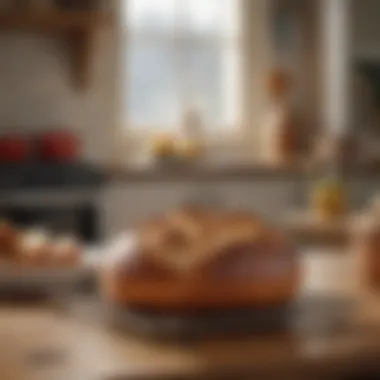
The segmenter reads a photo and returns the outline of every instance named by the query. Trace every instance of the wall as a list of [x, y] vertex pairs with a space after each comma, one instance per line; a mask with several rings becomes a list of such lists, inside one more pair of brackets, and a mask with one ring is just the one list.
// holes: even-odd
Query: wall
[[191, 197], [195, 192], [212, 190], [224, 206], [240, 209], [254, 211], [277, 223], [281, 222], [290, 204], [294, 204], [297, 193], [297, 183], [291, 180], [281, 180], [271, 179], [267, 180], [253, 179], [245, 181], [221, 181], [197, 184], [186, 181], [116, 184], [106, 189], [103, 194], [103, 200], [104, 230], [106, 235], [111, 235], [125, 228], [130, 227], [157, 213], [165, 212]]
[[115, 112], [115, 98], [114, 85], [115, 61], [114, 57], [115, 38], [112, 30], [100, 32], [95, 43], [92, 79], [90, 86], [84, 90], [77, 90], [72, 85], [68, 57], [65, 53], [67, 46], [57, 39], [19, 34], [0, 34], [0, 131], [9, 130], [16, 131], [20, 130], [37, 131], [62, 126], [73, 129], [82, 138], [84, 145], [84, 154], [86, 158], [97, 162], [104, 161], [109, 153], [113, 136]]
[[[84, 92], [78, 92], [71, 84], [69, 63], [63, 50], [65, 46], [53, 39], [27, 35], [0, 35], [0, 130], [19, 130], [38, 131], [62, 125], [67, 128], [72, 128], [82, 138], [84, 145], [84, 156], [88, 160], [104, 164], [114, 152], [115, 134], [118, 115], [117, 80], [117, 32], [112, 28], [98, 35], [94, 53], [93, 79], [89, 87]], [[143, 185], [130, 183], [109, 186], [102, 191], [100, 204], [104, 218], [104, 228], [107, 233], [120, 229], [124, 224], [132, 224], [155, 211], [164, 210], [180, 200], [187, 191], [190, 184], [183, 183], [179, 184], [172, 183]], [[257, 124], [261, 119], [259, 112], [264, 112], [266, 104], [265, 93], [251, 89], [263, 88], [264, 84], [262, 73], [269, 65], [270, 54], [269, 47], [269, 17], [267, 0], [245, 0], [245, 7], [244, 17], [249, 17], [247, 21], [249, 38], [244, 40], [244, 48], [248, 53], [245, 69], [249, 74], [249, 78], [244, 87], [246, 101], [244, 107], [246, 118], [250, 122], [245, 126], [252, 141], [251, 152], [253, 144], [257, 139]], [[232, 203], [241, 202], [251, 208], [259, 207], [260, 211], [271, 214], [281, 204], [286, 204], [288, 192], [274, 189], [274, 184], [256, 185], [251, 183], [246, 187], [239, 184], [224, 183], [222, 187], [223, 197], [227, 197]], [[119, 0], [111, 0], [116, 10]], [[272, 195], [275, 200], [269, 205]]]
[[[0, 35], [0, 131], [5, 129], [20, 130], [42, 130], [59, 125], [75, 130], [83, 140], [85, 158], [99, 162], [105, 162], [114, 150], [116, 125], [118, 121], [118, 91], [117, 28], [110, 28], [97, 36], [94, 52], [93, 65], [93, 76], [90, 86], [84, 91], [78, 91], [72, 87], [68, 57], [65, 53], [67, 46], [55, 39], [19, 34]], [[270, 64], [271, 57], [269, 35], [269, 5], [267, 0], [244, 0], [244, 15], [248, 38], [244, 39], [244, 48], [247, 58], [242, 65], [249, 80], [245, 80], [243, 88], [245, 101], [243, 105], [244, 119], [248, 121], [244, 127], [250, 140], [248, 152], [255, 152], [252, 148], [257, 140], [257, 131], [268, 101], [263, 90], [265, 83], [263, 75]], [[119, 8], [120, 0], [114, 0], [105, 2], [116, 12]]]
[[[54, 39], [15, 35], [0, 35], [0, 130], [39, 130], [59, 125], [72, 128], [83, 138], [85, 158], [103, 164], [114, 150], [114, 136], [117, 117], [117, 100], [115, 88], [116, 76], [116, 49], [117, 39], [113, 29], [101, 33], [98, 37], [95, 49], [93, 80], [89, 88], [83, 92], [78, 92], [71, 86], [69, 65], [63, 53], [62, 46]], [[119, 183], [111, 184], [102, 190], [100, 202], [105, 234], [110, 235], [126, 226], [130, 226], [156, 212], [164, 211], [183, 200], [194, 188], [194, 184], [185, 182], [152, 183]], [[273, 221], [279, 222], [289, 209], [289, 205], [300, 205], [305, 199], [302, 184], [289, 180], [253, 180], [240, 182], [221, 181], [217, 186], [222, 201], [228, 205], [257, 211]], [[246, 0], [249, 7], [256, 3], [257, 9], [250, 8], [250, 13], [256, 17], [256, 22], [251, 22], [251, 33], [256, 39], [250, 43], [246, 41], [250, 54], [249, 66], [256, 67], [258, 71], [252, 71], [250, 79], [254, 86], [261, 86], [263, 82], [262, 70], [266, 68], [270, 60], [268, 47], [266, 17], [266, 0]], [[266, 101], [262, 94], [247, 90], [245, 107], [250, 119], [257, 123], [260, 118], [254, 111], [263, 111]], [[377, 186], [375, 181], [361, 182], [354, 181], [351, 187], [351, 196], [355, 205], [361, 205]], [[248, 127], [254, 141], [255, 133], [253, 121]], [[256, 54], [259, 47], [261, 54]]]
[[354, 55], [357, 56], [367, 58], [380, 58], [380, 2], [377, 0], [352, 0], [352, 12], [354, 29], [353, 32], [353, 45]]
[[[163, 212], [174, 207], [190, 197], [195, 192], [212, 189], [217, 196], [219, 201], [224, 205], [236, 209], [242, 209], [254, 212], [279, 225], [283, 224], [290, 213], [304, 209], [309, 202], [308, 195], [316, 178], [301, 176], [297, 178], [269, 178], [265, 179], [255, 178], [239, 181], [221, 181], [195, 184], [186, 181], [148, 182], [121, 184], [115, 184], [106, 188], [101, 195], [102, 200], [103, 230], [106, 236], [112, 235], [119, 231], [132, 226], [157, 213]], [[380, 181], [377, 177], [352, 176], [346, 180], [348, 204], [351, 210], [356, 211], [366, 207], [369, 201], [380, 188]]]

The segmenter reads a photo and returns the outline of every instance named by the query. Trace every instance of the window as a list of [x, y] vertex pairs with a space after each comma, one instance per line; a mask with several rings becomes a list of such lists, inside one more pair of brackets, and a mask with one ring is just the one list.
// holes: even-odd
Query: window
[[240, 80], [241, 63], [240, 0], [124, 0], [123, 25], [125, 33], [126, 48], [123, 53], [125, 72], [123, 87], [125, 95], [124, 116], [129, 129], [135, 132], [179, 132], [183, 124], [184, 116], [189, 108], [196, 107], [202, 122], [205, 134], [217, 135], [234, 131], [240, 124], [241, 87]]

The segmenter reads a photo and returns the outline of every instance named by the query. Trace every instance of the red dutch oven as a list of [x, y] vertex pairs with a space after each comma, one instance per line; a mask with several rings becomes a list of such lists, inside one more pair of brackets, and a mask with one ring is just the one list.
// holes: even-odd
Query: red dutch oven
[[66, 131], [53, 131], [45, 133], [40, 137], [38, 145], [38, 149], [40, 158], [45, 161], [52, 162], [68, 162], [75, 161], [79, 157], [80, 149], [80, 145], [77, 137], [73, 133]]
[[30, 159], [32, 150], [30, 140], [26, 137], [19, 135], [7, 135], [5, 136], [0, 136], [0, 162], [5, 163], [19, 163], [24, 162]]

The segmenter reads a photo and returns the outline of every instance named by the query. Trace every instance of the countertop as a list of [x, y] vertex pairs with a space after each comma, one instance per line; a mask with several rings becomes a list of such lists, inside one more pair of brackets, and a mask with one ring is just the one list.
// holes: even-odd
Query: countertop
[[[300, 162], [288, 165], [277, 165], [259, 162], [249, 162], [214, 164], [195, 164], [162, 165], [158, 164], [117, 167], [105, 167], [104, 170], [108, 182], [114, 182], [118, 183], [129, 182], [139, 182], [186, 181], [194, 181], [209, 182], [230, 180], [249, 181], [253, 179], [258, 180], [288, 180], [292, 181], [307, 180], [311, 178], [318, 178], [326, 171], [322, 168], [306, 162]], [[348, 179], [379, 179], [380, 168], [374, 166], [357, 164], [344, 166], [340, 168], [340, 173], [343, 178]]]
[[320, 255], [307, 260], [305, 273], [307, 278], [303, 285], [303, 295], [336, 296], [359, 300], [349, 312], [349, 323], [344, 328], [332, 329], [321, 326], [317, 329], [300, 329], [285, 333], [198, 342], [161, 342], [138, 338], [113, 329], [100, 318], [94, 307], [95, 300], [87, 297], [50, 305], [18, 306], [0, 305], [0, 376], [1, 380], [48, 379], [108, 380], [129, 379], [157, 379], [226, 378], [229, 374], [233, 379], [248, 378], [256, 375], [262, 378], [319, 378], [323, 374], [332, 376], [338, 374], [343, 376], [353, 373], [361, 367], [368, 369], [372, 366], [379, 368], [380, 350], [380, 298], [355, 285], [353, 277], [355, 269], [355, 260], [347, 256]]
[[[300, 181], [318, 178], [324, 173], [323, 168], [301, 161], [287, 165], [277, 165], [259, 162], [241, 162], [207, 163], [157, 164], [143, 165], [134, 164], [120, 166], [91, 163], [45, 163], [32, 162], [17, 164], [0, 164], [0, 191], [4, 192], [21, 189], [25, 190], [58, 189], [97, 189], [112, 183], [149, 183], [194, 181], [205, 182], [217, 182], [229, 180], [244, 181], [258, 180], [273, 181]], [[378, 180], [380, 172], [380, 167], [357, 164], [339, 168], [340, 175], [346, 179], [355, 179]]]

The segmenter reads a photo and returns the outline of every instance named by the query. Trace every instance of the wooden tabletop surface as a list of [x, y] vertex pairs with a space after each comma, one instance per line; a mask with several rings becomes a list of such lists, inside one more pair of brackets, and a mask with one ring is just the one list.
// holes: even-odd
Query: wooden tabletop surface
[[85, 307], [87, 301], [78, 302], [84, 313], [52, 305], [30, 306], [0, 306], [0, 380], [45, 379], [52, 380], [71, 379], [86, 380], [196, 378], [222, 378], [228, 374], [234, 374], [234, 378], [251, 378], [255, 374], [260, 374], [265, 378], [297, 378], [319, 378], [321, 373], [351, 373], [360, 366], [367, 367], [379, 361], [380, 355], [380, 303], [376, 295], [372, 295], [352, 284], [355, 271], [354, 264], [347, 256], [341, 257], [322, 255], [305, 261], [307, 277], [303, 287], [305, 292], [341, 295], [359, 298], [357, 305], [350, 314], [349, 327], [333, 331], [301, 331], [284, 334], [187, 343], [167, 343], [150, 341], [120, 333], [103, 323]]

